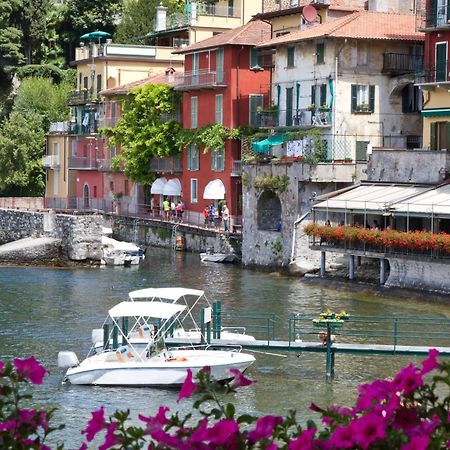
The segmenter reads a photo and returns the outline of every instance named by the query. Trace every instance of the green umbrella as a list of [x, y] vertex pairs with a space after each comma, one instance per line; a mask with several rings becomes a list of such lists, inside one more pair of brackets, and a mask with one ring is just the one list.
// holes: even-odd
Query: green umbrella
[[96, 30], [96, 31], [88, 33], [85, 34], [80, 37], [80, 39], [85, 40], [93, 40], [105, 38], [105, 39], [111, 37], [111, 34], [103, 31]]

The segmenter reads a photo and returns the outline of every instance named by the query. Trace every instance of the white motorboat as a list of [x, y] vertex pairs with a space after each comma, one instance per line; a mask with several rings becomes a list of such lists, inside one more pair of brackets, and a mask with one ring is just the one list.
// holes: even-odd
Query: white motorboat
[[[162, 302], [166, 303], [184, 305], [185, 309], [180, 316], [179, 322], [180, 326], [174, 328], [170, 334], [170, 338], [183, 339], [187, 339], [189, 342], [198, 343], [202, 342], [202, 336], [200, 327], [198, 323], [200, 316], [201, 309], [207, 307], [212, 307], [203, 290], [175, 287], [169, 288], [147, 288], [133, 291], [128, 294], [130, 301]], [[255, 337], [246, 333], [246, 327], [220, 327], [220, 336], [221, 340], [237, 343], [248, 341], [256, 341]], [[152, 325], [140, 327], [133, 331], [128, 338], [131, 343], [137, 348], [141, 350], [147, 343], [153, 331]], [[103, 329], [96, 329], [92, 331], [92, 342], [97, 352], [103, 351], [104, 345], [104, 333]], [[203, 335], [203, 341], [207, 338]], [[109, 344], [112, 345], [112, 339]]]
[[202, 262], [206, 262], [227, 263], [231, 263], [238, 262], [239, 258], [236, 254], [232, 253], [217, 253], [210, 249], [209, 248], [206, 252], [200, 253], [200, 258]]
[[145, 257], [145, 256], [141, 248], [133, 243], [129, 242], [119, 241], [106, 236], [102, 236], [103, 261], [107, 265], [123, 266], [138, 265]]
[[[97, 354], [93, 353], [80, 363], [74, 352], [59, 352], [58, 357], [58, 366], [67, 369], [64, 380], [73, 384], [110, 386], [114, 385], [127, 386], [176, 386], [182, 384], [186, 377], [187, 369], [191, 369], [194, 375], [206, 366], [210, 366], [212, 376], [219, 381], [232, 378], [231, 367], [244, 371], [255, 361], [254, 357], [236, 350], [214, 350], [192, 346], [181, 348], [167, 349], [165, 345], [165, 336], [178, 320], [181, 313], [187, 308], [183, 305], [158, 302], [136, 302], [121, 302], [111, 309], [104, 327], [112, 325], [107, 340], [112, 339], [114, 343], [113, 348], [107, 348], [104, 352]], [[142, 327], [148, 327], [152, 331], [144, 350], [138, 350], [127, 337]], [[118, 334], [122, 337], [122, 345], [118, 345]], [[133, 322], [128, 332], [128, 324]]]

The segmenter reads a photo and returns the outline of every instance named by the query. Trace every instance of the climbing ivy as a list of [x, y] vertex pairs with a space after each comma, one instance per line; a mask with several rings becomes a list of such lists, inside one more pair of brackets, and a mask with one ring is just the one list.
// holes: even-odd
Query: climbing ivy
[[241, 128], [229, 129], [220, 124], [209, 124], [197, 130], [191, 129], [186, 129], [181, 132], [179, 136], [180, 144], [183, 145], [195, 145], [199, 147], [203, 146], [205, 153], [212, 149], [216, 150], [223, 149], [227, 140], [232, 139], [237, 139], [241, 137], [243, 132]]
[[266, 190], [272, 191], [278, 194], [285, 192], [288, 186], [289, 182], [289, 177], [286, 175], [278, 175], [274, 176], [268, 175], [264, 175], [254, 179], [253, 185], [256, 189], [261, 191]]

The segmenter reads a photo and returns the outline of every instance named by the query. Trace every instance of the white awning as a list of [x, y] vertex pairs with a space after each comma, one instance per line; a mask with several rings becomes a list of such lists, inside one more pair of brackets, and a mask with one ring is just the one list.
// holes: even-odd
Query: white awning
[[163, 177], [161, 177], [154, 181], [151, 186], [151, 194], [159, 194], [159, 195], [163, 194], [164, 187], [167, 182], [167, 179]]
[[397, 203], [406, 201], [428, 190], [430, 187], [418, 186], [390, 185], [373, 184], [359, 186], [314, 205], [313, 209], [317, 211], [349, 211], [359, 213], [369, 212], [382, 214], [383, 212], [394, 209]]
[[122, 317], [150, 317], [160, 319], [168, 319], [181, 312], [187, 308], [183, 305], [159, 302], [134, 302], [126, 301], [118, 304], [108, 311], [111, 318]]
[[129, 293], [130, 300], [141, 299], [153, 299], [170, 300], [175, 302], [184, 296], [190, 296], [201, 297], [204, 293], [204, 291], [200, 290], [191, 289], [175, 287], [173, 288], [149, 288], [133, 291]]
[[180, 196], [181, 194], [181, 184], [179, 178], [176, 178], [168, 180], [164, 187], [162, 194], [164, 195], [171, 196]]
[[225, 197], [225, 188], [223, 183], [220, 179], [216, 179], [214, 180], [209, 182], [206, 186], [204, 190], [203, 197], [203, 199], [208, 199], [215, 200], [224, 199]]
[[406, 201], [397, 203], [395, 206], [394, 214], [403, 216], [410, 215], [426, 216], [445, 217], [450, 217], [450, 185], [446, 185], [432, 189], [431, 189]]

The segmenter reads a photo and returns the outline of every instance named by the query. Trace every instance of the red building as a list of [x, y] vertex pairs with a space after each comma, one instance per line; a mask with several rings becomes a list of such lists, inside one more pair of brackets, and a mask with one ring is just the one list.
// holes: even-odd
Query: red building
[[[184, 128], [199, 129], [210, 124], [218, 123], [229, 129], [234, 129], [241, 126], [257, 126], [258, 116], [257, 108], [268, 102], [269, 97], [270, 71], [264, 70], [258, 63], [258, 56], [254, 48], [259, 43], [270, 38], [270, 25], [262, 21], [251, 21], [245, 25], [222, 33], [177, 51], [185, 56], [185, 73], [175, 76], [175, 89], [183, 93], [182, 114]], [[184, 170], [180, 180], [182, 196], [188, 211], [200, 216], [206, 205], [225, 199], [235, 224], [240, 219], [242, 200], [241, 163], [241, 143], [237, 140], [228, 140], [223, 149], [217, 149], [204, 152], [203, 148], [189, 147], [184, 151], [182, 165]]]

